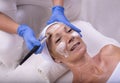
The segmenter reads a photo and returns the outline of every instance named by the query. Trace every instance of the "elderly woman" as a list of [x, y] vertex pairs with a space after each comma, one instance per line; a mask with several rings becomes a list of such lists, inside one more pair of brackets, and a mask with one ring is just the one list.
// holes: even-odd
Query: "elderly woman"
[[86, 47], [87, 49], [86, 45], [82, 39], [80, 34], [73, 30], [69, 27], [64, 24], [60, 23], [55, 23], [53, 24], [52, 24], [47, 28], [46, 33], [45, 33], [48, 38], [46, 42], [49, 52], [54, 61], [58, 63], [62, 63], [64, 64], [72, 71], [73, 75], [73, 83], [106, 83], [112, 74], [113, 72], [119, 64], [120, 58], [120, 48], [111, 44], [109, 45], [104, 46], [94, 57], [90, 57], [90, 56], [87, 52]]

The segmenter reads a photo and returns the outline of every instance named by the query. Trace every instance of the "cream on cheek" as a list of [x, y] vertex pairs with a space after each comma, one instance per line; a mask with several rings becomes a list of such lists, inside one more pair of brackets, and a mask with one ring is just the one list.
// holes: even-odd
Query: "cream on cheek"
[[[67, 51], [65, 49], [66, 45], [65, 42], [59, 42], [61, 43], [57, 46], [56, 51], [57, 52], [62, 55], [66, 57], [66, 59], [69, 55]], [[79, 35], [78, 33], [74, 31], [74, 32], [71, 33], [71, 36], [76, 37], [80, 36]]]
[[65, 42], [62, 42], [57, 46], [56, 51], [57, 52], [67, 58], [68, 57], [68, 53], [65, 49], [66, 45]]

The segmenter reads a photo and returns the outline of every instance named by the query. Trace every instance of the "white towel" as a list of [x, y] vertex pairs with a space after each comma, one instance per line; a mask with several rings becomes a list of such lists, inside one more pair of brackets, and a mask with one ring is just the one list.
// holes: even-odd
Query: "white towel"
[[120, 83], [120, 61], [112, 74], [108, 80], [107, 83]]
[[[45, 45], [43, 50], [41, 54], [42, 55], [41, 58], [42, 56], [44, 60], [45, 58], [45, 62], [41, 65], [39, 66], [39, 70], [43, 72], [44, 76], [45, 76], [47, 77], [45, 78], [50, 80], [50, 83], [54, 83], [56, 79], [57, 79], [61, 76], [66, 72], [68, 71], [68, 67], [67, 67], [61, 63], [57, 64], [59, 63], [54, 62], [54, 60], [52, 59], [50, 54], [48, 50], [46, 42], [42, 43]], [[60, 23], [59, 22], [55, 22], [53, 23], [52, 23], [46, 26], [40, 35], [40, 38], [39, 39], [43, 38], [45, 35], [47, 29], [52, 25], [56, 23]]]

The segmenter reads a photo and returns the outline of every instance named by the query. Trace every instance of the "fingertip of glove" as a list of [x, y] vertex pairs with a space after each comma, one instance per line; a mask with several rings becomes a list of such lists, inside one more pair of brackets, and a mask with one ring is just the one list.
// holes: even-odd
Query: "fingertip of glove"
[[79, 32], [80, 37], [82, 37], [82, 34]]

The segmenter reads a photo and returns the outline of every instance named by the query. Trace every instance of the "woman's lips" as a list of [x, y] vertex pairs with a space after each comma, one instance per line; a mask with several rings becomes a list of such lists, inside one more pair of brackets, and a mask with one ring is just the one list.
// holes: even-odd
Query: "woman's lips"
[[72, 51], [81, 43], [79, 42], [75, 43], [71, 48], [70, 51]]

